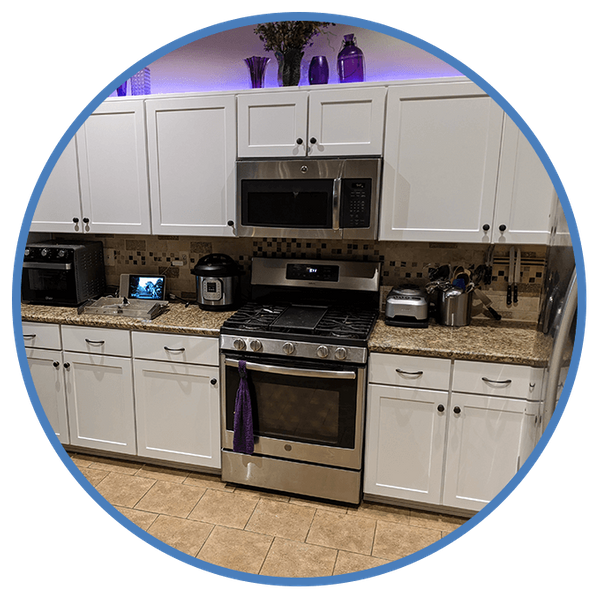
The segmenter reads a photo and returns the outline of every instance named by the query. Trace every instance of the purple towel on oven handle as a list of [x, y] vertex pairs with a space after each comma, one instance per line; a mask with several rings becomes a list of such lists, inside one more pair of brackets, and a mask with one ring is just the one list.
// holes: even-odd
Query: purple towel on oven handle
[[240, 376], [240, 381], [235, 400], [234, 419], [234, 427], [233, 450], [235, 452], [247, 454], [252, 454], [254, 450], [254, 437], [251, 399], [248, 386], [246, 367], [246, 361], [240, 360], [238, 364], [238, 369]]

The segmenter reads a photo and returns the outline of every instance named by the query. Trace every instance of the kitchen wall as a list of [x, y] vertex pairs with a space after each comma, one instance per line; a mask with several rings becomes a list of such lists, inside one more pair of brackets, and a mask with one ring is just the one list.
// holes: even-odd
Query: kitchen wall
[[[184, 299], [196, 299], [195, 278], [190, 271], [202, 256], [212, 253], [226, 253], [242, 266], [246, 274], [244, 281], [247, 287], [252, 257], [273, 257], [376, 261], [382, 264], [381, 293], [383, 303], [389, 290], [397, 285], [408, 283], [423, 286], [427, 283], [429, 268], [445, 264], [469, 266], [483, 263], [488, 244], [430, 243], [412, 243], [354, 240], [334, 241], [269, 238], [215, 238], [180, 236], [151, 236], [87, 234], [71, 237], [83, 240], [97, 239], [103, 242], [108, 286], [118, 286], [120, 273], [167, 274], [168, 291]], [[484, 290], [504, 319], [537, 323], [540, 299], [545, 272], [546, 246], [520, 245], [522, 255], [522, 281], [519, 287], [519, 303], [508, 309], [505, 302], [508, 270], [509, 246], [499, 245], [495, 247], [492, 284]], [[172, 266], [173, 261], [183, 261], [185, 266]]]

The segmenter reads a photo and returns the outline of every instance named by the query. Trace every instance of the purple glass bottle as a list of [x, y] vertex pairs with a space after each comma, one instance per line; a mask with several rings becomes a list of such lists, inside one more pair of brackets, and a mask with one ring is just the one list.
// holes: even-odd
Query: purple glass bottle
[[363, 52], [355, 44], [354, 34], [349, 34], [344, 36], [344, 40], [342, 48], [337, 57], [337, 66], [339, 79], [340, 83], [357, 82], [363, 82], [365, 78], [364, 57]]

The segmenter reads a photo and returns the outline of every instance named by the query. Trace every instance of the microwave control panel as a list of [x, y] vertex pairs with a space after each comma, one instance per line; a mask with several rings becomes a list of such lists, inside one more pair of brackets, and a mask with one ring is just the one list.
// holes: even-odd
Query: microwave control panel
[[372, 189], [372, 183], [371, 179], [343, 179], [341, 187], [340, 227], [345, 228], [366, 228], [370, 227]]

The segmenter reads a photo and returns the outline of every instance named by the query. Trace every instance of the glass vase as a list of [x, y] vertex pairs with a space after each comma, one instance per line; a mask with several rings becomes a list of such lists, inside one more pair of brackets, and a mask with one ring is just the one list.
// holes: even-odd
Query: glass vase
[[349, 34], [344, 36], [343, 45], [337, 57], [337, 68], [340, 83], [357, 82], [363, 82], [365, 78], [365, 69], [363, 52], [356, 46], [355, 41], [354, 34]]
[[251, 87], [254, 88], [263, 88], [266, 68], [267, 63], [270, 61], [270, 58], [264, 57], [254, 56], [244, 59], [248, 67], [250, 73]]
[[149, 95], [151, 92], [150, 71], [149, 67], [145, 67], [145, 68], [135, 74], [131, 78], [131, 95]]
[[301, 63], [304, 53], [304, 52], [296, 48], [286, 49], [284, 52], [276, 51], [274, 52], [278, 62], [278, 82], [280, 86], [296, 86], [299, 84], [301, 71]]
[[309, 68], [309, 73], [308, 77], [310, 85], [327, 84], [329, 77], [329, 68], [327, 60], [325, 56], [314, 56], [311, 61]]

